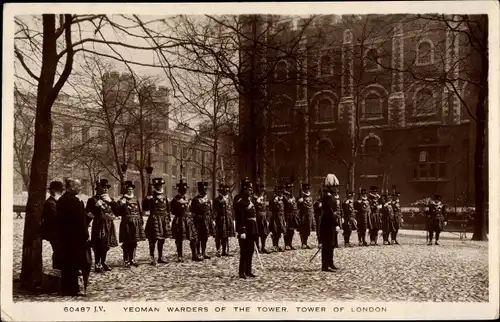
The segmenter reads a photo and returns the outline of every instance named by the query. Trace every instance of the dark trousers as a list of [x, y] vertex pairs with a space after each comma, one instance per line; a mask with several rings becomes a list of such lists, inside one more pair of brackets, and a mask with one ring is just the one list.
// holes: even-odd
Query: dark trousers
[[94, 246], [93, 248], [95, 259], [95, 265], [98, 265], [105, 264], [107, 256], [108, 250], [109, 252], [109, 247], [102, 245], [97, 245], [99, 246]]
[[322, 258], [322, 269], [326, 269], [333, 266], [334, 264], [333, 257], [334, 253], [334, 249], [333, 245], [325, 244], [323, 245], [322, 246], [321, 252]]
[[389, 242], [389, 236], [391, 233], [392, 232], [385, 231], [384, 230], [382, 234], [383, 238], [384, 243], [385, 242]]
[[[257, 238], [255, 238], [255, 241], [257, 248], [261, 249], [263, 251], [265, 248], [266, 243], [267, 235], [261, 235]], [[259, 238], [260, 240], [260, 246], [259, 243]]]
[[221, 247], [221, 238], [216, 234], [214, 237], [216, 248], [217, 252], [219, 252]]
[[126, 262], [133, 261], [135, 257], [135, 253], [137, 246], [137, 242], [133, 241], [135, 242], [125, 242], [122, 244], [123, 254], [123, 258], [124, 262]]
[[205, 255], [206, 253], [206, 248], [208, 240], [208, 236], [201, 236], [203, 237], [199, 237], [197, 243], [197, 250], [198, 254]]
[[[182, 257], [183, 255], [183, 239], [181, 238], [175, 240], [177, 251], [178, 257]], [[193, 258], [197, 256], [196, 248], [196, 244], [197, 244], [196, 240], [190, 240], [190, 245], [192, 256]]]
[[59, 243], [55, 241], [50, 241], [53, 253], [52, 254], [52, 265], [53, 269], [61, 269], [61, 261], [60, 256]]
[[362, 229], [358, 228], [357, 233], [358, 235], [358, 239], [359, 243], [363, 243], [362, 244], [366, 243], [366, 229]]
[[391, 240], [396, 241], [397, 239], [398, 229], [395, 229], [395, 230], [391, 232]]
[[166, 239], [156, 239], [152, 240], [148, 240], [149, 244], [149, 248], [150, 256], [154, 258], [154, 254], [155, 246], [157, 243], [158, 258], [162, 258], [163, 256], [163, 248], [165, 240]]
[[253, 235], [246, 235], [245, 239], [238, 238], [240, 249], [240, 254], [239, 273], [240, 275], [244, 274], [248, 275], [252, 273], [252, 261], [254, 252], [255, 242], [257, 236]]
[[344, 239], [344, 243], [346, 244], [350, 244], [350, 239], [352, 231], [350, 230], [344, 230], [344, 235], [343, 233]]
[[429, 241], [432, 242], [433, 236], [435, 232], [435, 238], [436, 242], [439, 241], [440, 232], [442, 231], [439, 230], [428, 230], [429, 234]]
[[273, 246], [275, 247], [279, 247], [279, 241], [281, 237], [282, 234], [280, 233], [276, 234], [273, 234], [272, 237]]
[[62, 296], [76, 296], [79, 292], [78, 273], [78, 269], [72, 265], [67, 266], [62, 268], [61, 273], [61, 286]]
[[299, 233], [301, 240], [301, 244], [303, 245], [307, 245], [308, 239], [310, 235], [310, 232], [302, 232], [300, 233]]
[[285, 246], [292, 246], [292, 243], [295, 231], [294, 229], [287, 229], [285, 236]]
[[370, 242], [377, 243], [378, 235], [378, 229], [370, 229], [369, 232], [370, 238]]

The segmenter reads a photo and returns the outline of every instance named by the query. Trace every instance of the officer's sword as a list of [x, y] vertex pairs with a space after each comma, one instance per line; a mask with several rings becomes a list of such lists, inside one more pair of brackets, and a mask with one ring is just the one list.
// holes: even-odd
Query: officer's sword
[[262, 263], [259, 251], [258, 250], [257, 246], [255, 242], [253, 242], [255, 251], [256, 251], [257, 255], [258, 258], [261, 266], [261, 269], [264, 271], [263, 263]]
[[318, 246], [318, 250], [313, 256], [310, 260], [311, 263], [318, 254], [321, 250], [322, 247], [320, 246]]

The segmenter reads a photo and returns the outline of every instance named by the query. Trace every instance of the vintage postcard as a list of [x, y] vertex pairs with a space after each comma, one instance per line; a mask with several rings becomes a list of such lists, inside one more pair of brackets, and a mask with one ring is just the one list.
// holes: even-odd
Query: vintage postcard
[[491, 319], [499, 318], [499, 175], [497, 171], [499, 163], [499, 7], [496, 1], [393, 2], [276, 3], [62, 4], [8, 4], [4, 6], [2, 114], [1, 318], [6, 321], [206, 320]]

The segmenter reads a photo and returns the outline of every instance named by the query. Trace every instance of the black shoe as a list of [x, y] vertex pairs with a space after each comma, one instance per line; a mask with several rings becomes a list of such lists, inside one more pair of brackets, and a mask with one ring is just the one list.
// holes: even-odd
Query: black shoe
[[239, 278], [244, 279], [246, 279], [247, 278], [245, 274], [239, 274]]
[[125, 269], [126, 268], [130, 268], [131, 266], [131, 262], [129, 261], [125, 261], [124, 264]]
[[140, 265], [134, 260], [131, 260], [130, 263], [132, 266], [137, 267]]
[[101, 266], [97, 266], [96, 264], [95, 268], [95, 272], [98, 273], [102, 273], [103, 272], [103, 268]]
[[334, 270], [330, 268], [322, 268], [322, 271], [327, 272], [334, 272]]
[[207, 255], [203, 255], [203, 258], [206, 259], [211, 259], [211, 257]]
[[158, 263], [164, 264], [168, 263], [168, 261], [162, 257], [161, 256], [158, 260]]
[[427, 245], [432, 246], [432, 242], [431, 241], [427, 243], [429, 244]]
[[156, 266], [157, 263], [155, 258], [153, 257], [155, 256], [151, 256], [150, 259], [150, 265], [155, 266]]
[[195, 261], [198, 262], [203, 260], [201, 258], [197, 256], [193, 256], [192, 259], [192, 261]]
[[334, 265], [328, 267], [331, 269], [336, 270], [339, 269]]
[[295, 250], [297, 249], [292, 246], [288, 246], [290, 247], [290, 250]]
[[440, 245], [437, 240], [435, 243], [435, 245]]
[[180, 263], [184, 262], [184, 259], [182, 257], [178, 257], [178, 262]]
[[398, 241], [396, 240], [394, 240], [394, 244], [399, 245]]
[[261, 249], [261, 253], [265, 254], [269, 254], [270, 253], [267, 249], [263, 248]]
[[110, 267], [105, 263], [102, 263], [102, 268], [103, 266], [104, 271], [110, 271], [113, 269]]
[[281, 247], [278, 247], [278, 252], [282, 252], [285, 250]]
[[247, 273], [249, 274], [244, 274], [248, 277], [253, 278], [257, 277], [257, 276], [251, 273]]
[[369, 246], [368, 243], [364, 242], [363, 241], [363, 246]]
[[310, 246], [306, 244], [305, 247], [307, 249], [311, 249], [311, 247]]

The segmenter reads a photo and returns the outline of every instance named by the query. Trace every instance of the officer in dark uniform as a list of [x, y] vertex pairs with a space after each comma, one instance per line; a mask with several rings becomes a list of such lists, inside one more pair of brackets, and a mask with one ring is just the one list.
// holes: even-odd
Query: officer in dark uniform
[[334, 264], [334, 248], [338, 247], [338, 232], [340, 231], [341, 219], [341, 204], [340, 199], [335, 197], [338, 193], [338, 186], [326, 179], [324, 195], [322, 201], [322, 213], [319, 224], [319, 239], [322, 249], [322, 271], [331, 272], [337, 268]]
[[267, 219], [267, 208], [265, 200], [265, 186], [262, 184], [257, 184], [256, 187], [256, 192], [253, 196], [252, 201], [256, 207], [257, 217], [257, 221], [259, 239], [257, 240], [257, 246], [259, 246], [259, 240], [260, 239], [261, 246], [260, 248], [262, 253], [270, 253], [265, 249], [266, 239], [270, 231], [269, 227], [269, 223]]
[[[218, 246], [222, 246], [222, 256], [230, 256], [229, 251], [229, 237], [234, 237], [235, 233], [232, 209], [233, 209], [229, 195], [229, 188], [226, 184], [222, 183], [219, 186], [219, 196], [214, 200], [214, 204], [213, 206], [215, 215], [216, 229], [216, 237], [219, 242], [220, 243], [216, 243], [216, 247]], [[221, 254], [219, 247], [217, 250], [217, 255]]]
[[366, 241], [366, 233], [368, 226], [368, 218], [370, 211], [370, 204], [367, 195], [366, 189], [360, 189], [360, 199], [357, 200], [355, 204], [357, 227], [359, 246], [368, 246], [368, 243]]
[[311, 186], [307, 183], [302, 184], [302, 189], [301, 196], [298, 201], [299, 215], [300, 223], [299, 228], [299, 232], [301, 239], [301, 247], [307, 249], [311, 248], [308, 244], [308, 239], [312, 230], [314, 229], [314, 202], [311, 196], [311, 191], [310, 193]]
[[235, 207], [236, 211], [235, 215], [236, 223], [236, 230], [238, 234], [238, 238], [240, 250], [239, 277], [244, 279], [248, 277], [256, 277], [252, 272], [252, 261], [254, 250], [256, 240], [258, 236], [257, 218], [256, 209], [251, 199], [252, 192], [253, 189], [252, 184], [248, 179], [244, 179], [241, 184], [241, 190], [240, 197]]
[[435, 233], [436, 238], [435, 241], [435, 245], [439, 245], [438, 240], [439, 242], [439, 237], [440, 233], [444, 228], [447, 224], [447, 219], [445, 207], [441, 201], [441, 197], [438, 193], [434, 196], [434, 200], [431, 201], [428, 206], [429, 210], [428, 209], [427, 229], [429, 233], [429, 240], [428, 245], [432, 245], [433, 234]]
[[200, 255], [200, 259], [211, 259], [206, 253], [206, 249], [208, 238], [215, 235], [215, 224], [212, 211], [212, 204], [207, 195], [208, 182], [198, 182], [197, 185], [199, 194], [191, 201], [191, 211], [194, 217], [195, 226], [197, 230], [198, 242], [197, 251]]
[[391, 233], [391, 241], [392, 243], [397, 245], [399, 244], [397, 240], [397, 235], [403, 221], [400, 202], [400, 192], [395, 192], [392, 203], [394, 214], [394, 229]]
[[357, 223], [355, 218], [354, 203], [354, 196], [352, 191], [346, 191], [347, 199], [343, 202], [342, 207], [343, 215], [344, 219], [343, 228], [344, 241], [345, 247], [353, 247], [350, 243], [350, 237], [353, 230], [357, 230]]
[[283, 199], [284, 205], [286, 224], [285, 245], [285, 249], [292, 250], [296, 249], [292, 246], [295, 230], [299, 228], [299, 220], [298, 207], [297, 202], [295, 198], [292, 194], [292, 190], [294, 185], [291, 183], [287, 183], [285, 191], [285, 195]]

